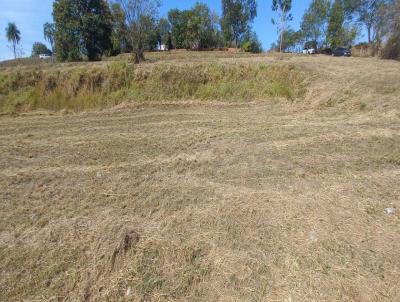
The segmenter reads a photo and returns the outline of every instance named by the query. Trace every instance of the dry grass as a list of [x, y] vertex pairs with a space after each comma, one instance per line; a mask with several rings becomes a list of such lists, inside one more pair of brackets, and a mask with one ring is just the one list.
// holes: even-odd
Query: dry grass
[[245, 63], [237, 64], [224, 64], [216, 62], [197, 62], [174, 64], [145, 64], [140, 67], [122, 60], [114, 62], [95, 64], [81, 66], [77, 63], [75, 67], [61, 65], [57, 68], [29, 70], [9, 70], [0, 74], [0, 112], [6, 113], [15, 112], [23, 112], [41, 109], [52, 110], [60, 110], [65, 109], [79, 111], [112, 107], [123, 102], [175, 101], [198, 100], [246, 101], [263, 100], [271, 98], [283, 98], [292, 101], [303, 96], [305, 92], [305, 76], [292, 64], [270, 65], [265, 63], [258, 65]]
[[[308, 74], [310, 82], [306, 97], [296, 102], [208, 103], [190, 102], [144, 105], [124, 105], [108, 111], [65, 115], [44, 113], [0, 119], [0, 301], [352, 301], [400, 301], [400, 261], [398, 254], [400, 247], [400, 120], [399, 89], [400, 63], [374, 60], [315, 57], [287, 57], [282, 61], [273, 57], [236, 58], [236, 63], [247, 64], [269, 63], [274, 66], [293, 64]], [[395, 214], [385, 214], [387, 207], [397, 208]], [[230, 64], [230, 58], [220, 58], [220, 64]]]

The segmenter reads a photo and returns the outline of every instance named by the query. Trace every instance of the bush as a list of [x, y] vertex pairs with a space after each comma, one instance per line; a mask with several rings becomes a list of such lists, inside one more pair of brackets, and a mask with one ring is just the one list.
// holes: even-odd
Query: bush
[[262, 51], [262, 47], [261, 43], [258, 38], [255, 32], [250, 32], [246, 34], [244, 38], [244, 42], [242, 44], [241, 49], [246, 52], [257, 53], [261, 53]]
[[374, 44], [370, 44], [365, 42], [361, 43], [360, 43], [352, 47], [352, 56], [357, 57], [371, 57], [375, 55], [376, 53], [376, 48]]
[[396, 35], [393, 35], [387, 42], [385, 46], [382, 50], [381, 57], [384, 59], [400, 59], [400, 33]]

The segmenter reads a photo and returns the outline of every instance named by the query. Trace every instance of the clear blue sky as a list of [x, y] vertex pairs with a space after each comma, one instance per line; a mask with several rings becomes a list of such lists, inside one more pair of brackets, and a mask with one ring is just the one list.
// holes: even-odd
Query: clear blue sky
[[[9, 22], [15, 22], [20, 30], [22, 37], [21, 46], [25, 56], [29, 56], [34, 42], [39, 41], [44, 42], [43, 33], [43, 23], [52, 21], [52, 6], [53, 0], [0, 0], [0, 60], [10, 59], [13, 55], [8, 46], [9, 44], [5, 37], [5, 28]], [[277, 40], [276, 28], [270, 23], [273, 16], [271, 9], [271, 4], [272, 0], [258, 0], [258, 16], [254, 23], [254, 28], [263, 44], [263, 48], [269, 48], [270, 44]], [[160, 16], [166, 16], [169, 9], [174, 8], [184, 9], [190, 8], [197, 0], [162, 0], [162, 4]], [[292, 27], [297, 29], [302, 16], [309, 4], [311, 0], [293, 0], [293, 13], [294, 19], [291, 23]], [[221, 11], [221, 0], [202, 0], [207, 4], [220, 15]]]

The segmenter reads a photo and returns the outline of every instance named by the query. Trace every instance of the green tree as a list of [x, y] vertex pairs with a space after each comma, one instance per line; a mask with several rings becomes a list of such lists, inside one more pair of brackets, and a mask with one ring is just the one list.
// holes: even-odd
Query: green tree
[[225, 40], [229, 43], [233, 42], [236, 47], [239, 47], [242, 41], [244, 35], [250, 30], [250, 26], [254, 19], [257, 15], [257, 4], [256, 0], [222, 0], [222, 14], [221, 25], [223, 33]]
[[187, 29], [189, 17], [189, 11], [182, 11], [178, 9], [173, 9], [168, 12], [168, 19], [171, 26], [171, 34], [172, 44], [174, 48], [181, 49], [188, 48], [187, 41]]
[[346, 18], [344, 5], [342, 0], [335, 0], [333, 4], [330, 12], [328, 28], [327, 39], [330, 46], [333, 49], [340, 46], [349, 46], [355, 39], [357, 35], [357, 27], [351, 26], [345, 24], [345, 18]]
[[139, 63], [145, 59], [144, 54], [154, 38], [154, 32], [156, 28], [156, 20], [160, 4], [160, 0], [116, 0], [120, 5], [125, 16], [125, 24], [128, 30], [128, 40], [132, 47], [135, 57], [134, 59], [136, 63]]
[[76, 61], [81, 59], [80, 40], [79, 15], [77, 15], [74, 3], [72, 2], [75, 0], [56, 0], [53, 4], [53, 17], [55, 25], [55, 52], [56, 56], [59, 61]]
[[281, 53], [283, 49], [284, 37], [284, 32], [286, 31], [287, 27], [287, 23], [292, 20], [292, 16], [290, 12], [292, 7], [292, 0], [273, 0], [272, 5], [272, 10], [276, 12], [278, 12], [278, 20], [272, 19], [272, 24], [277, 24], [278, 28], [280, 45], [279, 49]]
[[302, 18], [301, 27], [302, 34], [307, 42], [312, 42], [316, 49], [320, 48], [326, 44], [326, 38], [330, 5], [330, 0], [312, 0], [309, 7], [306, 11]]
[[[284, 32], [282, 36], [283, 36], [282, 43], [278, 38], [278, 45], [281, 45], [282, 51], [287, 52], [289, 51], [294, 52], [301, 45], [304, 38], [303, 39], [303, 34], [301, 30], [297, 31], [295, 31], [291, 28], [287, 28]], [[315, 42], [311, 44], [315, 45]]]
[[129, 42], [128, 33], [128, 29], [125, 22], [125, 14], [121, 7], [119, 3], [112, 3], [111, 7], [112, 21], [112, 33], [111, 37], [112, 47], [112, 54], [115, 55], [122, 53], [130, 52], [132, 51], [132, 47]]
[[15, 23], [8, 23], [8, 25], [6, 29], [6, 35], [7, 39], [11, 44], [12, 42], [12, 48], [14, 55], [15, 60], [17, 57], [17, 46], [19, 43], [21, 39], [21, 34], [17, 27]]
[[53, 15], [55, 23], [56, 32], [55, 37], [56, 47], [55, 47], [57, 58], [62, 61], [71, 61], [80, 59], [83, 53], [90, 61], [99, 59], [107, 51], [111, 48], [112, 19], [108, 4], [105, 0], [55, 0], [53, 7]]
[[189, 17], [188, 24], [188, 28], [189, 40], [192, 48], [199, 49], [205, 49], [215, 47], [217, 44], [217, 33], [218, 31], [217, 26], [219, 21], [216, 15], [209, 9], [207, 5], [200, 3], [196, 3], [190, 12]]
[[48, 22], [44, 24], [43, 28], [43, 32], [45, 40], [49, 42], [51, 46], [51, 50], [54, 51], [55, 35], [55, 24], [53, 23], [48, 23]]
[[49, 50], [45, 44], [40, 42], [35, 42], [32, 47], [32, 51], [31, 55], [32, 57], [36, 57], [40, 55], [41, 54], [51, 55], [52, 54], [51, 50]]
[[112, 20], [112, 16], [108, 4], [105, 0], [80, 0], [81, 6], [81, 19], [80, 26], [82, 51], [88, 58], [91, 61], [100, 59], [103, 54], [111, 49]]
[[216, 47], [220, 44], [220, 35], [218, 26], [219, 20], [218, 16], [213, 12], [209, 8], [207, 5], [200, 3], [196, 3], [192, 9], [183, 11], [176, 9], [169, 11], [168, 18], [171, 25], [172, 37], [172, 43], [175, 48], [198, 49], [204, 49]]
[[263, 51], [261, 42], [259, 40], [256, 33], [253, 31], [249, 31], [244, 35], [242, 44], [241, 49], [246, 52], [256, 53], [260, 53]]
[[332, 7], [329, 18], [329, 22], [327, 39], [332, 49], [343, 45], [344, 27], [344, 20], [345, 18], [343, 4], [341, 0], [335, 0]]

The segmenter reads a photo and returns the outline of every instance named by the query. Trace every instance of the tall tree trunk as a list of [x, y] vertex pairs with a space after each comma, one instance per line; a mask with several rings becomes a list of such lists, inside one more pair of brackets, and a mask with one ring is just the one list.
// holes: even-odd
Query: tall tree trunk
[[17, 59], [16, 48], [16, 43], [17, 42], [13, 41], [13, 46], [14, 58]]
[[371, 26], [369, 25], [367, 25], [368, 39], [368, 44], [371, 44]]
[[144, 51], [140, 49], [136, 49], [138, 50], [134, 51], [134, 60], [135, 64], [140, 64], [141, 62], [145, 61], [144, 52]]
[[281, 25], [280, 32], [280, 53], [282, 53], [283, 39], [283, 37], [285, 29], [285, 13], [283, 9], [282, 11], [281, 16], [280, 27]]
[[238, 48], [238, 36], [235, 32], [234, 36], [235, 34], [235, 43], [234, 41], [235, 45], [235, 48]]

